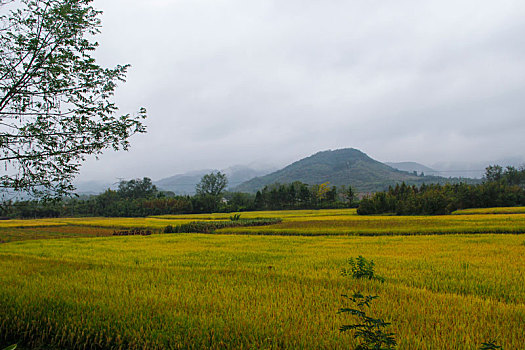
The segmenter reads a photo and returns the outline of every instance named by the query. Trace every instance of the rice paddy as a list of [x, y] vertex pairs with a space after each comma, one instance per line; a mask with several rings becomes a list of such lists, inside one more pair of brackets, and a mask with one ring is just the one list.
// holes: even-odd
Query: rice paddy
[[15, 220], [4, 220], [0, 221], [0, 242], [6, 242], [33, 239], [44, 239], [53, 238], [105, 236], [111, 235], [115, 230], [136, 229], [149, 229], [160, 233], [166, 226], [184, 224], [194, 221], [194, 219], [180, 219], [144, 218], [96, 218], [67, 218], [45, 219]]
[[283, 223], [262, 227], [241, 227], [221, 229], [217, 232], [224, 233], [279, 235], [403, 235], [467, 233], [525, 233], [525, 214], [509, 214], [493, 215], [476, 214], [472, 215], [436, 216], [359, 216], [355, 215], [341, 216], [325, 216], [284, 218]]
[[[257, 235], [210, 234], [155, 234], [150, 236], [100, 237], [110, 235], [114, 228], [159, 228], [166, 223], [229, 219], [229, 213], [196, 217], [191, 215], [139, 219], [83, 218], [46, 220], [46, 225], [36, 219], [15, 227], [0, 221], [0, 238], [9, 243], [0, 244], [0, 345], [18, 343], [26, 348], [59, 349], [65, 348], [156, 349], [199, 348], [261, 348], [348, 349], [356, 345], [351, 334], [338, 332], [341, 325], [351, 323], [349, 316], [336, 313], [346, 302], [340, 295], [356, 291], [378, 295], [368, 314], [389, 320], [400, 349], [478, 349], [483, 341], [495, 340], [506, 349], [524, 349], [525, 339], [525, 235], [490, 233], [525, 228], [523, 214], [485, 215], [481, 214], [435, 217], [359, 217], [351, 210], [341, 211], [305, 211], [241, 213], [242, 217], [282, 217], [284, 222], [276, 225], [253, 228]], [[348, 259], [359, 255], [375, 261], [377, 274], [385, 278], [385, 282], [352, 279], [339, 274]], [[383, 235], [396, 233], [424, 232], [427, 226], [453, 235]], [[39, 237], [16, 238], [24, 232], [41, 232]], [[264, 230], [278, 230], [279, 235], [263, 236]], [[366, 229], [380, 236], [358, 236]], [[465, 234], [466, 229], [481, 233]], [[251, 228], [242, 228], [246, 234]]]
[[[525, 233], [525, 213], [519, 208], [491, 208], [482, 210], [476, 209], [461, 211], [458, 215], [436, 216], [359, 216], [354, 209], [273, 211], [243, 212], [239, 213], [242, 219], [264, 218], [282, 218], [282, 223], [266, 226], [220, 228], [216, 233], [229, 234], [274, 235], [400, 235], [498, 233]], [[67, 232], [73, 237], [84, 236], [106, 236], [119, 229], [147, 229], [160, 234], [167, 225], [175, 226], [197, 221], [219, 221], [230, 220], [232, 213], [167, 215], [142, 218], [68, 218], [21, 220], [0, 220], [0, 242], [30, 239], [68, 237]], [[499, 215], [485, 215], [494, 213]]]
[[482, 208], [466, 209], [454, 211], [452, 214], [455, 215], [460, 215], [483, 214], [525, 214], [525, 207], [496, 207], [492, 208]]

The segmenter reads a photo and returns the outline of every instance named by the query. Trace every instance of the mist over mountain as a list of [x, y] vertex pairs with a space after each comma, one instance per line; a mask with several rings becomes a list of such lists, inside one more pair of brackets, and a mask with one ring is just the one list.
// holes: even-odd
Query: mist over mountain
[[255, 177], [264, 175], [274, 170], [275, 169], [256, 168], [240, 165], [235, 165], [222, 170], [210, 169], [206, 169], [189, 172], [183, 174], [179, 174], [156, 181], [153, 182], [159, 189], [173, 192], [177, 194], [195, 194], [195, 187], [200, 181], [203, 176], [212, 172], [220, 171], [226, 175], [228, 179], [228, 190], [246, 181]]
[[[152, 182], [161, 190], [170, 191], [180, 195], [194, 194], [196, 185], [204, 175], [213, 172], [220, 171], [226, 174], [228, 179], [228, 188], [231, 188], [255, 177], [265, 175], [277, 169], [265, 164], [254, 164], [249, 166], [239, 165], [235, 165], [221, 170], [215, 169], [204, 169], [178, 174]], [[80, 195], [96, 195], [101, 193], [108, 189], [117, 189], [120, 178], [113, 181], [75, 181], [76, 193]]]
[[433, 163], [430, 167], [416, 162], [384, 162], [388, 165], [399, 170], [411, 172], [415, 171], [420, 174], [439, 176], [449, 178], [449, 177], [468, 178], [480, 179], [484, 176], [485, 168], [491, 165], [499, 165], [503, 167], [511, 166], [515, 167], [519, 167], [525, 164], [525, 158], [519, 157], [510, 157], [489, 161], [469, 162], [471, 161], [443, 161]]
[[415, 171], [418, 174], [424, 173], [424, 175], [431, 175], [440, 176], [439, 172], [422, 164], [415, 162], [386, 162], [383, 164], [385, 164], [395, 169], [412, 173]]
[[431, 167], [437, 171], [439, 176], [450, 177], [464, 177], [481, 179], [484, 175], [486, 167], [490, 165], [499, 165], [503, 167], [511, 166], [518, 167], [525, 165], [525, 157], [508, 157], [489, 161], [472, 162], [466, 161], [459, 162], [457, 161], [443, 161], [432, 164]]
[[82, 195], [96, 195], [101, 193], [110, 188], [114, 189], [118, 187], [118, 179], [114, 179], [116, 180], [112, 182], [108, 181], [78, 181], [74, 183], [75, 189], [76, 187], [75, 193]]

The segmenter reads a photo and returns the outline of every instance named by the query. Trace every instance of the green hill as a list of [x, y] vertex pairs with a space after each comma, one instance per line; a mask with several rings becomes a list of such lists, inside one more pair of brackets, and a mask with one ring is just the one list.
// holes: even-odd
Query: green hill
[[328, 182], [333, 186], [350, 185], [359, 192], [373, 192], [387, 189], [389, 185], [404, 182], [410, 184], [456, 182], [460, 179], [448, 179], [436, 176], [417, 176], [412, 173], [398, 170], [373, 159], [357, 149], [348, 148], [344, 149], [323, 151], [293, 163], [280, 170], [264, 176], [254, 178], [237, 186], [232, 190], [244, 192], [255, 192], [267, 185], [278, 183], [283, 184], [298, 181], [312, 185]]

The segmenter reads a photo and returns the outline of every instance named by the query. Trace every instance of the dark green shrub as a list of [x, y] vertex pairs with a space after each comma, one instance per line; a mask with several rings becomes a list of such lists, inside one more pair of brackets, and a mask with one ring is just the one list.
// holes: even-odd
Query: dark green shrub
[[496, 345], [496, 341], [494, 340], [491, 341], [482, 343], [482, 345], [480, 348], [480, 350], [488, 350], [503, 349], [502, 346], [500, 346]]
[[152, 234], [152, 231], [150, 230], [134, 229], [130, 229], [132, 230], [125, 230], [115, 231], [113, 232], [113, 236], [127, 236], [136, 235], [147, 236]]
[[283, 220], [279, 218], [256, 218], [252, 219], [240, 219], [233, 221], [220, 220], [214, 221], [196, 221], [185, 224], [178, 225], [174, 227], [170, 225], [165, 227], [164, 233], [214, 233], [218, 229], [232, 227], [258, 226], [262, 226], [280, 223]]
[[348, 313], [357, 319], [356, 323], [340, 326], [340, 332], [350, 331], [354, 331], [354, 338], [360, 342], [355, 350], [388, 350], [395, 349], [397, 344], [393, 333], [384, 330], [391, 324], [379, 318], [374, 318], [367, 315], [364, 309], [370, 306], [371, 301], [379, 297], [377, 296], [365, 296], [356, 291], [352, 296], [341, 295], [356, 305], [357, 308], [340, 308], [338, 313]]
[[368, 261], [368, 260], [361, 256], [356, 257], [358, 258], [350, 258], [347, 263], [350, 265], [350, 269], [343, 268], [341, 272], [342, 276], [350, 276], [354, 278], [361, 278], [368, 279], [372, 280], [372, 279], [380, 281], [380, 282], [384, 282], [384, 278], [376, 275], [375, 276], [374, 269], [375, 264], [374, 264], [373, 260]]
[[230, 215], [230, 220], [233, 221], [239, 221], [241, 216], [240, 214], [235, 214], [231, 216]]

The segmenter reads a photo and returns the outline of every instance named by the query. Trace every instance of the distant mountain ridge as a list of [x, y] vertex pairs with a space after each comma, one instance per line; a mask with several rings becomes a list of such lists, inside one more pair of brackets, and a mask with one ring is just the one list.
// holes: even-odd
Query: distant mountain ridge
[[[499, 164], [505, 166], [509, 164], [521, 164], [525, 162], [518, 158], [509, 160], [484, 163], [480, 162], [474, 163], [437, 163], [430, 167], [414, 162], [390, 162], [382, 163], [371, 158], [361, 151], [351, 148], [323, 151], [295, 162], [275, 172], [270, 166], [254, 163], [248, 166], [238, 165], [220, 170], [228, 176], [229, 184], [228, 190], [253, 193], [267, 185], [278, 183], [284, 184], [299, 181], [309, 184], [318, 184], [328, 182], [333, 186], [350, 185], [360, 192], [373, 192], [387, 189], [389, 185], [394, 185], [403, 181], [409, 184], [460, 182], [479, 183], [480, 179], [473, 179], [467, 174], [474, 174], [480, 178], [483, 173], [483, 169], [490, 164]], [[196, 185], [204, 175], [217, 170], [213, 169], [204, 169], [171, 176], [153, 182], [161, 190], [172, 191], [178, 194], [194, 194]], [[119, 182], [97, 181], [75, 182], [78, 194], [96, 195], [109, 188], [116, 188]]]
[[386, 162], [383, 164], [385, 164], [395, 169], [412, 173], [415, 171], [419, 174], [423, 173], [426, 175], [433, 175], [440, 176], [439, 171], [437, 171], [431, 168], [419, 163], [415, 162]]
[[[202, 170], [194, 171], [176, 175], [153, 182], [161, 190], [173, 191], [174, 193], [183, 195], [195, 193], [195, 187], [200, 181], [203, 176], [210, 173], [219, 171], [215, 169], [204, 169]], [[220, 171], [228, 176], [228, 188], [236, 186], [246, 181], [255, 177], [265, 175], [273, 170], [255, 169], [247, 166], [237, 165], [221, 170]]]
[[103, 192], [109, 188], [116, 188], [119, 184], [116, 182], [112, 183], [104, 181], [82, 181], [78, 182], [75, 182], [74, 185], [76, 189], [75, 192], [79, 195], [97, 195]]
[[440, 175], [445, 176], [465, 177], [474, 178], [481, 178], [484, 176], [486, 167], [490, 165], [499, 165], [503, 167], [511, 166], [516, 167], [525, 166], [525, 157], [509, 157], [491, 160], [489, 161], [444, 161], [429, 165], [434, 169], [439, 172]]
[[299, 181], [310, 185], [328, 182], [333, 186], [350, 185], [359, 192], [372, 192], [384, 190], [389, 186], [402, 182], [413, 184], [454, 182], [454, 180], [436, 176], [418, 176], [408, 172], [395, 169], [385, 164], [375, 160], [359, 150], [351, 148], [323, 151], [295, 162], [282, 169], [267, 175], [249, 180], [232, 189], [236, 191], [247, 192], [255, 192], [267, 185], [278, 183], [284, 184]]

